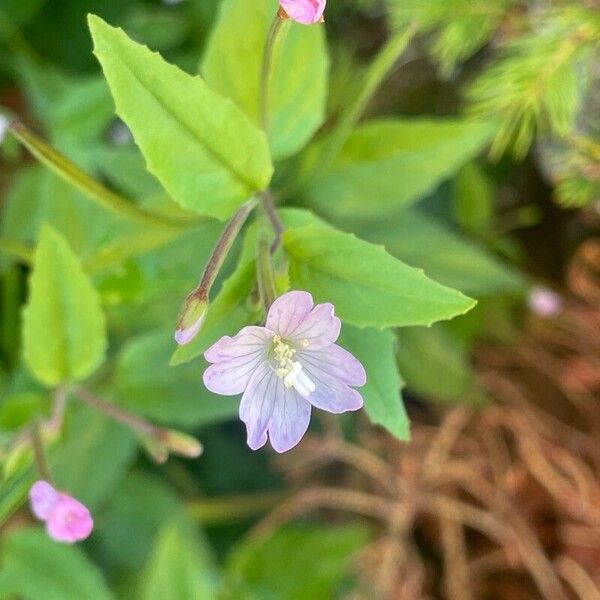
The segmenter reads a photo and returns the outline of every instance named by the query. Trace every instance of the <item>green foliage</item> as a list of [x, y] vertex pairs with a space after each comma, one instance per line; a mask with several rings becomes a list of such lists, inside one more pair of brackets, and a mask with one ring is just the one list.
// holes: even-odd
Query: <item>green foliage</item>
[[512, 150], [517, 157], [523, 157], [529, 149], [538, 128], [565, 137], [573, 128], [577, 110], [581, 102], [587, 76], [592, 67], [600, 36], [600, 21], [597, 11], [568, 6], [562, 9], [550, 8], [532, 17], [533, 30], [529, 33], [510, 41], [505, 45], [502, 55], [479, 76], [468, 93], [473, 113], [479, 116], [499, 118], [500, 126], [491, 148], [492, 155], [498, 157], [507, 149]]
[[337, 312], [343, 320], [361, 327], [370, 326], [380, 328], [393, 326], [426, 325], [464, 313], [474, 306], [475, 302], [461, 293], [436, 283], [425, 276], [423, 272], [410, 267], [386, 253], [384, 249], [327, 226], [306, 226], [286, 231], [282, 240], [290, 260], [290, 280], [293, 288], [312, 290], [317, 302], [331, 301], [336, 307]]
[[95, 53], [103, 68], [117, 107], [118, 114], [128, 125], [145, 157], [149, 169], [160, 181], [173, 198], [183, 206], [205, 215], [225, 219], [250, 196], [268, 185], [272, 170], [265, 136], [233, 103], [210, 89], [199, 76], [193, 77], [166, 62], [157, 54], [130, 40], [122, 30], [111, 27], [97, 17], [90, 16], [89, 21], [95, 44]]
[[364, 528], [352, 526], [323, 528], [306, 526], [301, 528], [285, 528], [266, 540], [249, 541], [239, 547], [229, 559], [227, 569], [231, 581], [230, 598], [253, 598], [297, 600], [309, 598], [316, 600], [324, 600], [334, 597], [352, 553], [362, 547], [367, 540], [367, 534]]
[[371, 218], [383, 216], [399, 208], [412, 204], [431, 191], [483, 148], [493, 134], [489, 123], [473, 123], [464, 121], [419, 119], [415, 120], [382, 119], [359, 126], [350, 136], [330, 169], [309, 183], [306, 192], [311, 203], [322, 213], [333, 218], [348, 215], [358, 218]]
[[371, 421], [386, 428], [393, 435], [402, 440], [410, 440], [410, 426], [400, 393], [404, 383], [399, 375], [395, 352], [395, 336], [390, 330], [382, 331], [369, 328], [360, 329], [345, 324], [340, 340], [340, 344], [355, 355], [363, 364], [367, 373], [367, 383], [361, 390], [365, 405], [365, 409]]
[[399, 27], [414, 23], [421, 32], [428, 34], [428, 44], [432, 55], [440, 65], [443, 74], [449, 76], [456, 65], [469, 57], [484, 45], [495, 33], [507, 11], [516, 4], [518, 0], [489, 0], [477, 2], [470, 0], [388, 0], [394, 24]]
[[212, 600], [215, 596], [214, 584], [212, 580], [208, 565], [203, 561], [201, 553], [189, 538], [176, 526], [166, 526], [160, 534], [150, 558], [142, 576], [141, 588], [139, 596], [140, 600], [162, 600], [166, 598], [177, 598], [183, 600]]
[[[197, 364], [182, 366], [175, 369], [168, 367], [173, 345], [173, 333], [170, 331], [150, 333], [131, 340], [124, 347], [119, 358], [115, 384], [121, 405], [158, 422], [187, 427], [197, 426], [232, 417], [238, 413], [238, 399], [214, 395], [199, 384], [200, 370]], [[243, 314], [239, 321], [245, 323], [248, 316]], [[230, 332], [234, 332], [235, 325], [228, 323], [227, 327], [233, 326]], [[202, 333], [202, 343], [206, 343], [207, 338]], [[213, 305], [213, 310], [218, 310], [218, 306]]]
[[50, 539], [39, 529], [24, 529], [7, 535], [2, 544], [2, 567], [0, 571], [0, 596], [7, 598], [13, 594], [32, 600], [64, 600], [68, 598], [87, 600], [109, 600], [113, 598], [98, 568], [91, 563], [80, 548], [57, 544]]
[[32, 372], [42, 383], [52, 386], [69, 381], [82, 380], [91, 375], [103, 361], [107, 345], [104, 318], [97, 293], [84, 273], [78, 260], [60, 234], [47, 224], [42, 229], [30, 283], [31, 290], [29, 300], [23, 314], [24, 358]]
[[[276, 51], [269, 86], [269, 133], [274, 159], [281, 159], [295, 153], [305, 145], [324, 120], [327, 88], [328, 58], [323, 27], [306, 27], [289, 21], [283, 25], [285, 29]], [[207, 82], [217, 91], [234, 100], [255, 123], [261, 124], [261, 76], [263, 56], [269, 27], [277, 10], [277, 0], [260, 0], [256, 3], [243, 0], [227, 0], [221, 4], [219, 18], [209, 39], [202, 64], [202, 71]]]

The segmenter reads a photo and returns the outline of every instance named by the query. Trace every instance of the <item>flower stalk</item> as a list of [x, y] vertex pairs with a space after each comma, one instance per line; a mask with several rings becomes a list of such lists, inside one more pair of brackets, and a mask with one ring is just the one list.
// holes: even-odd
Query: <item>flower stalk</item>
[[34, 459], [38, 473], [41, 479], [52, 483], [52, 479], [46, 455], [40, 428], [38, 420], [35, 420], [31, 426], [31, 441], [34, 455]]
[[185, 344], [190, 342], [201, 328], [208, 307], [210, 291], [229, 252], [241, 229], [257, 203], [257, 199], [252, 199], [241, 206], [227, 224], [215, 246], [197, 287], [187, 296], [176, 325], [175, 339], [180, 344]]
[[267, 313], [277, 296], [275, 282], [275, 278], [271, 251], [266, 234], [261, 234], [258, 241], [257, 260], [257, 276], [259, 293]]
[[279, 35], [282, 29], [282, 26], [287, 18], [280, 10], [275, 17], [270, 27], [267, 37], [262, 63], [260, 85], [260, 109], [261, 125], [268, 138], [269, 135], [270, 121], [269, 117], [270, 85], [272, 66], [275, 49]]

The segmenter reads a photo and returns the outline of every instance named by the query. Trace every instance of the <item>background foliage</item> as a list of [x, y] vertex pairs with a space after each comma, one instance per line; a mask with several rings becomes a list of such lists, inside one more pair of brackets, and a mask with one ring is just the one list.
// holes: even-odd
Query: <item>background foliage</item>
[[[344, 324], [342, 343], [366, 365], [365, 413], [340, 420], [344, 437], [356, 441], [358, 425], [381, 428], [402, 441], [411, 438], [406, 408], [444, 403], [484, 404], [489, 400], [472, 368], [473, 349], [479, 339], [513, 340], [531, 283], [542, 277], [559, 285], [562, 260], [589, 231], [579, 215], [595, 210], [599, 192], [598, 56], [600, 13], [594, 2], [494, 0], [408, 0], [331, 2], [325, 26], [291, 26], [279, 52], [270, 92], [269, 136], [260, 131], [260, 70], [267, 30], [277, 6], [273, 0], [189, 0], [173, 5], [156, 1], [0, 0], [0, 111], [30, 128], [0, 145], [1, 234], [0, 239], [0, 431], [2, 447], [0, 594], [28, 598], [331, 598], [352, 590], [351, 558], [372, 539], [368, 521], [312, 519], [284, 527], [266, 541], [247, 534], [254, 522], [287, 495], [287, 486], [269, 451], [251, 454], [237, 418], [238, 399], [215, 396], [202, 387], [203, 352], [214, 340], [264, 316], [254, 299], [256, 238], [264, 223], [260, 217], [248, 224], [219, 278], [204, 328], [192, 344], [175, 350], [172, 333], [180, 305], [198, 277], [227, 218], [251, 195], [271, 185], [286, 227], [277, 272], [279, 286], [311, 290], [317, 301], [333, 301]], [[31, 419], [42, 419], [56, 482], [92, 508], [98, 525], [92, 538], [76, 548], [56, 545], [32, 524], [23, 505], [34, 474], [31, 452], [20, 436]], [[143, 418], [196, 435], [206, 447], [201, 459], [154, 464], [149, 440], [80, 403], [75, 392], [78, 385]], [[58, 384], [70, 385], [62, 427], [55, 427]], [[41, 139], [82, 169], [81, 174], [51, 152]], [[315, 419], [314, 430], [329, 430], [328, 420]]]

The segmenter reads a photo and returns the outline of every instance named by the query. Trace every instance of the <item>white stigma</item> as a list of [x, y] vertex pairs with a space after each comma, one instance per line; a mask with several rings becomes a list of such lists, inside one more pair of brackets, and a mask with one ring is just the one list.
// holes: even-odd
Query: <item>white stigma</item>
[[284, 342], [278, 334], [273, 337], [273, 354], [278, 366], [276, 370], [277, 375], [283, 379], [284, 386], [288, 389], [292, 387], [304, 398], [308, 397], [316, 388], [315, 384], [304, 371], [302, 365], [297, 361], [292, 360], [296, 350], [290, 347], [290, 345]]

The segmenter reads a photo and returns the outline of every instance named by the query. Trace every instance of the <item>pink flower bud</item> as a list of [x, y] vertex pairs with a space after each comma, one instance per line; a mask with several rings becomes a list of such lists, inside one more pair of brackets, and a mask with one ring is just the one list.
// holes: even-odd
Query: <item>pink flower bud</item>
[[208, 305], [207, 300], [196, 296], [193, 294], [187, 298], [181, 314], [179, 318], [174, 336], [176, 342], [180, 345], [184, 345], [190, 343], [200, 330], [204, 322]]
[[281, 8], [289, 18], [301, 24], [308, 25], [323, 21], [323, 14], [327, 0], [280, 0], [280, 4]]
[[32, 512], [40, 520], [46, 522], [46, 528], [50, 537], [58, 542], [72, 543], [86, 539], [90, 534], [93, 528], [93, 520], [89, 511], [82, 503], [67, 494], [57, 491], [47, 481], [38, 481], [32, 487], [29, 494]]
[[4, 115], [0, 114], [0, 144], [2, 143], [8, 129], [9, 122], [8, 120]]

